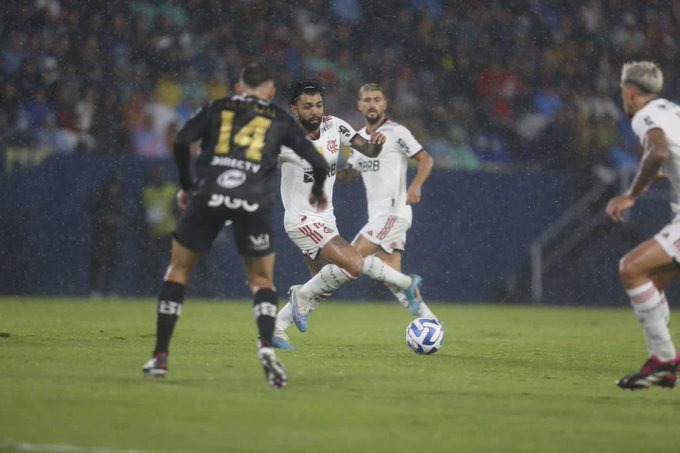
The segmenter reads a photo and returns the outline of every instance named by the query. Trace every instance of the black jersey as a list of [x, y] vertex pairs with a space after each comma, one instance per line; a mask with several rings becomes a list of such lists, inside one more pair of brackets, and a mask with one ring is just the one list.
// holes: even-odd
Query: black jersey
[[[193, 189], [203, 194], [211, 193], [228, 195], [255, 203], [270, 205], [274, 196], [273, 187], [274, 174], [282, 144], [289, 147], [313, 166], [315, 175], [314, 193], [322, 193], [327, 167], [325, 159], [319, 154], [291, 115], [275, 104], [257, 98], [233, 95], [212, 102], [200, 109], [178, 132], [173, 147], [179, 173], [181, 187], [186, 190]], [[196, 160], [196, 183], [192, 181], [189, 169], [189, 145], [201, 139], [200, 150]]]

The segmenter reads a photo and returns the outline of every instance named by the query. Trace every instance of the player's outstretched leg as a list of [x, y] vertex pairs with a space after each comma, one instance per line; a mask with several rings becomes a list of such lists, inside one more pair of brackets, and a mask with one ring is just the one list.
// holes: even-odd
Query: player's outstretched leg
[[420, 286], [422, 286], [422, 277], [416, 274], [411, 274], [411, 284], [405, 290], [404, 288], [404, 293], [408, 302], [408, 308], [412, 315], [416, 316], [419, 312], [421, 304], [423, 301], [420, 291]]
[[290, 342], [286, 332], [287, 328], [293, 323], [292, 312], [292, 305], [289, 301], [278, 311], [272, 339], [272, 346], [279, 349], [296, 350], [296, 349]]
[[287, 385], [287, 376], [282, 364], [278, 359], [273, 348], [264, 346], [263, 346], [261, 342], [258, 345], [258, 353], [257, 351], [258, 358], [263, 367], [264, 373], [269, 385], [276, 389], [282, 388]]
[[275, 329], [272, 339], [272, 345], [274, 348], [288, 350], [297, 350], [297, 348], [291, 344], [289, 338], [285, 332], [286, 331]]
[[290, 287], [289, 292], [292, 309], [292, 315], [294, 323], [300, 332], [306, 332], [308, 327], [307, 322], [308, 316], [312, 309], [314, 300], [303, 297], [300, 293], [300, 289], [304, 285], [295, 285]]
[[628, 375], [617, 381], [616, 384], [623, 389], [635, 390], [640, 389], [646, 389], [653, 386], [657, 386], [667, 388], [671, 388], [675, 387], [677, 377], [676, 373], [678, 365], [677, 358], [674, 360], [662, 362], [655, 356], [651, 356], [645, 363], [639, 372], [634, 374]]
[[[419, 288], [422, 284], [422, 277], [414, 274], [410, 276], [404, 274], [388, 266], [380, 259], [374, 255], [364, 256], [364, 265], [362, 273], [377, 281], [383, 282], [390, 287], [395, 287], [400, 289], [408, 304], [408, 308], [412, 315], [417, 315], [419, 310], [422, 299]], [[402, 299], [398, 295], [397, 299]]]
[[164, 378], [167, 373], [167, 353], [156, 353], [150, 360], [145, 363], [142, 370], [144, 377]]
[[[412, 313], [409, 301], [405, 294], [403, 290], [399, 288], [389, 284], [384, 285], [390, 290], [397, 300], [400, 305], [407, 309]], [[422, 299], [422, 294], [421, 296], [421, 301], [414, 316], [421, 318], [433, 319], [439, 322], [439, 319], [429, 307]]]

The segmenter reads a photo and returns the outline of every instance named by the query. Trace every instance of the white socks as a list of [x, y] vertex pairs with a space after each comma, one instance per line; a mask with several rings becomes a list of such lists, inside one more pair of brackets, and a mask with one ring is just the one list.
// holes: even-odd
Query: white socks
[[419, 309], [417, 315], [420, 318], [424, 318], [433, 319], [437, 321], [439, 321], [438, 319], [425, 303], [424, 301], [420, 303]]
[[[345, 270], [334, 264], [329, 264], [324, 266], [321, 270], [298, 290], [298, 293], [302, 299], [311, 300], [325, 294], [333, 293], [341, 286], [353, 279]], [[369, 256], [364, 258], [364, 264], [362, 273], [373, 279], [395, 287], [401, 290], [408, 288], [412, 281], [410, 277], [388, 266], [381, 260], [374, 256]]]
[[[318, 297], [331, 294], [341, 286], [353, 279], [346, 271], [334, 264], [327, 264], [319, 272], [298, 289], [300, 308], [303, 313], [310, 313], [318, 304]], [[404, 307], [408, 309], [408, 303], [402, 291], [411, 285], [412, 278], [388, 266], [381, 260], [373, 255], [364, 258], [363, 274], [386, 285]], [[292, 323], [292, 306], [290, 301], [278, 311], [274, 334], [283, 333]], [[421, 303], [417, 316], [433, 319], [437, 319], [425, 303]]]
[[305, 300], [312, 300], [325, 294], [331, 294], [341, 286], [353, 279], [348, 273], [338, 266], [334, 264], [327, 264], [315, 275], [300, 288], [298, 290], [298, 295]]
[[373, 279], [395, 287], [401, 290], [408, 288], [411, 284], [412, 281], [410, 277], [397, 271], [384, 263], [384, 262], [375, 256], [371, 255], [364, 258], [364, 264], [362, 273]]
[[292, 303], [288, 302], [279, 310], [277, 314], [274, 332], [274, 336], [281, 336], [293, 322], [292, 313]]
[[386, 284], [386, 287], [390, 290], [397, 300], [404, 308], [408, 308], [408, 301], [403, 291], [397, 287], [392, 285]]
[[670, 326], [670, 311], [668, 302], [664, 291], [661, 291], [660, 293], [662, 304], [662, 313], [666, 326]]
[[670, 333], [666, 323], [669, 318], [669, 312], [668, 305], [665, 299], [658, 291], [651, 281], [626, 291], [630, 299], [634, 312], [641, 324], [648, 347], [650, 355], [655, 355], [659, 360], [664, 361], [675, 360], [676, 356], [676, 351], [671, 339]]
[[[384, 283], [395, 296], [401, 305], [408, 309], [408, 302], [403, 292], [403, 290], [409, 287], [412, 282], [412, 278], [388, 266], [380, 259], [372, 255], [364, 258], [364, 266], [363, 273], [373, 279]], [[417, 316], [437, 320], [437, 318], [425, 303], [421, 302]]]
[[[386, 285], [390, 290], [398, 301], [404, 308], [408, 309], [408, 303], [407, 299], [402, 290], [392, 285], [386, 284]], [[433, 319], [438, 321], [438, 319], [425, 303], [424, 301], [420, 304], [418, 312], [416, 316], [420, 318], [424, 318]]]
[[[330, 264], [324, 266], [321, 270], [308, 281], [298, 289], [298, 296], [301, 310], [305, 315], [314, 310], [318, 304], [318, 298], [331, 294], [341, 286], [352, 279], [346, 272], [336, 265]], [[275, 336], [284, 332], [293, 323], [292, 312], [292, 305], [289, 301], [279, 311], [277, 315], [274, 333]]]

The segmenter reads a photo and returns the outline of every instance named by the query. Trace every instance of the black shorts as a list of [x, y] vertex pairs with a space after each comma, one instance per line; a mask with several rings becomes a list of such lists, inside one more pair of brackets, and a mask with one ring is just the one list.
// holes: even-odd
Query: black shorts
[[181, 245], [195, 252], [199, 253], [208, 251], [217, 236], [227, 221], [233, 221], [234, 235], [239, 255], [256, 257], [266, 255], [274, 251], [273, 240], [273, 233], [270, 216], [270, 207], [246, 202], [240, 199], [218, 194], [195, 194], [190, 197], [186, 208], [179, 220], [173, 235]]

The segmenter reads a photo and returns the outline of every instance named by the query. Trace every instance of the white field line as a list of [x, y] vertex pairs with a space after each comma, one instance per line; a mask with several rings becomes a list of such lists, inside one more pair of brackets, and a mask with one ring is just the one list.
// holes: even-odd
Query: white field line
[[0, 451], [7, 448], [10, 448], [21, 451], [56, 453], [163, 453], [161, 452], [143, 450], [127, 450], [102, 447], [95, 447], [91, 448], [85, 447], [79, 447], [74, 445], [52, 444], [33, 444], [20, 441], [4, 440], [0, 440]]

